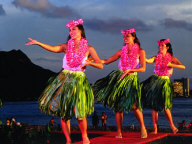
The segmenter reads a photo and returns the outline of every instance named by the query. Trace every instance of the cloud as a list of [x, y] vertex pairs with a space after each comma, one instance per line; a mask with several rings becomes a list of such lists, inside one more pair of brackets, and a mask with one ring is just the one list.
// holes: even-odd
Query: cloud
[[6, 15], [5, 10], [4, 10], [2, 5], [0, 3], [0, 17], [2, 15]]
[[137, 32], [138, 31], [149, 31], [151, 30], [151, 26], [147, 25], [142, 21], [138, 19], [131, 19], [127, 20], [119, 18], [112, 18], [108, 20], [104, 20], [93, 18], [95, 19], [86, 19], [85, 21], [85, 25], [90, 29], [99, 31], [108, 33], [117, 34], [115, 33], [120, 33], [120, 32], [122, 29], [135, 28]]
[[13, 3], [16, 7], [19, 7], [27, 9], [31, 11], [37, 12], [42, 14], [43, 16], [55, 18], [64, 18], [79, 17], [79, 14], [74, 11], [74, 10], [67, 6], [59, 7], [55, 6], [48, 2], [48, 0], [14, 0]]
[[165, 26], [167, 28], [181, 28], [187, 30], [192, 31], [192, 24], [183, 20], [175, 20], [171, 18], [168, 18], [164, 19], [161, 23], [161, 25]]

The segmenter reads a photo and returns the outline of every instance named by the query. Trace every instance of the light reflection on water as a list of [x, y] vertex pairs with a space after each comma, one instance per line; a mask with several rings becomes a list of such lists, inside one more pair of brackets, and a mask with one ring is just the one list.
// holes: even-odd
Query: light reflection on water
[[[6, 120], [6, 118], [10, 118], [13, 117], [19, 122], [23, 123], [27, 123], [31, 125], [47, 125], [52, 116], [48, 116], [43, 114], [40, 110], [36, 101], [31, 101], [33, 102], [6, 102], [0, 110], [0, 117], [4, 124]], [[174, 98], [172, 111], [173, 121], [177, 127], [177, 123], [183, 121], [181, 120], [186, 120], [187, 124], [188, 123], [192, 121], [192, 98]], [[96, 110], [99, 117], [104, 110], [108, 117], [107, 124], [107, 125], [114, 126], [116, 125], [115, 116], [113, 112], [110, 109], [106, 108], [100, 104], [95, 103], [95, 110]], [[134, 126], [139, 126], [139, 125], [132, 111], [127, 114], [125, 112], [124, 115], [123, 126], [129, 126], [132, 124], [136, 125]], [[145, 109], [143, 110], [144, 120], [146, 127], [152, 127], [151, 110], [149, 109]], [[164, 115], [164, 113], [159, 113], [159, 119], [158, 123], [161, 128], [170, 128], [169, 124]], [[77, 122], [75, 118], [73, 117], [71, 121], [71, 126], [76, 126]], [[91, 116], [88, 116], [87, 120], [88, 122], [88, 126], [91, 126], [92, 124]], [[60, 119], [59, 117], [55, 117], [56, 122], [59, 126], [60, 124]], [[101, 126], [101, 121], [100, 124]]]

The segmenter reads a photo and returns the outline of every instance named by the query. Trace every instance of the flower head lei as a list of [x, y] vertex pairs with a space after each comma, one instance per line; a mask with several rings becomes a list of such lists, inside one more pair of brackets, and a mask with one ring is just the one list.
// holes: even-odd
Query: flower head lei
[[170, 39], [166, 39], [162, 41], [158, 40], [160, 41], [157, 41], [158, 46], [159, 45], [161, 44], [165, 44], [165, 45], [169, 43], [170, 43]]
[[123, 35], [127, 33], [129, 34], [135, 32], [135, 29], [133, 27], [132, 29], [122, 30], [121, 32]]
[[83, 23], [83, 19], [80, 19], [76, 21], [75, 20], [69, 21], [66, 25], [67, 28], [69, 28], [73, 26], [76, 26], [80, 24], [82, 25]]

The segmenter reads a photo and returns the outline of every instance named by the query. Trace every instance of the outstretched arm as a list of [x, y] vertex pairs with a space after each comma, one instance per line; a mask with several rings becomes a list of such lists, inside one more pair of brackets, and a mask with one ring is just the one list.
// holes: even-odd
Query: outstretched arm
[[102, 60], [102, 63], [105, 64], [109, 64], [115, 61], [120, 58], [121, 54], [121, 49], [118, 51], [112, 56], [106, 60]]
[[90, 60], [85, 63], [82, 67], [84, 67], [88, 65], [101, 69], [103, 69], [103, 64], [102, 64], [100, 59], [98, 55], [97, 54], [96, 50], [91, 46], [88, 46], [88, 52], [90, 56], [91, 56], [93, 60]]
[[166, 66], [170, 67], [182, 69], [185, 69], [185, 65], [182, 64], [176, 57], [172, 57], [172, 62], [168, 63], [168, 65]]
[[66, 48], [67, 48], [67, 44], [57, 45], [59, 46], [53, 46], [39, 42], [36, 40], [29, 38], [27, 38], [31, 41], [24, 44], [27, 45], [38, 45], [43, 48], [49, 51], [57, 53], [64, 52], [65, 52]]
[[154, 63], [156, 58], [156, 56], [154, 56], [148, 59], [146, 57], [146, 63]]

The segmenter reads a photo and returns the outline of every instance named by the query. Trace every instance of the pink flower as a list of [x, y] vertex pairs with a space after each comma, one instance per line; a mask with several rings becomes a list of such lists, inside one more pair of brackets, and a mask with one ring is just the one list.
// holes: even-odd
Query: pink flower
[[165, 44], [170, 43], [170, 39], [166, 39], [163, 41], [159, 41], [161, 40], [157, 41], [157, 43], [158, 45], [163, 44], [167, 45]]
[[80, 19], [76, 21], [75, 20], [71, 21], [69, 21], [66, 25], [67, 28], [70, 28], [72, 26], [76, 26], [80, 24], [83, 24], [83, 19]]
[[139, 51], [139, 46], [138, 44], [134, 44], [132, 47], [130, 52], [128, 52], [128, 45], [123, 46], [122, 50], [121, 51], [121, 57], [120, 62], [121, 60], [121, 64], [120, 68], [124, 71], [128, 69], [132, 69], [136, 67], [137, 63], [137, 59]]
[[71, 68], [76, 67], [82, 64], [83, 58], [84, 58], [87, 51], [88, 43], [88, 41], [86, 39], [82, 38], [80, 44], [80, 45], [77, 52], [75, 54], [75, 43], [73, 39], [70, 39], [67, 44], [66, 57], [67, 61], [67, 65], [71, 67]]
[[123, 35], [127, 33], [129, 33], [127, 34], [131, 33], [135, 32], [135, 29], [133, 27], [132, 29], [122, 30], [121, 32]]
[[169, 76], [169, 70], [168, 72], [169, 68], [167, 66], [168, 63], [171, 62], [172, 56], [167, 52], [165, 56], [163, 58], [163, 54], [162, 53], [158, 53], [156, 57], [155, 64], [155, 68], [154, 73], [158, 75], [159, 76]]

